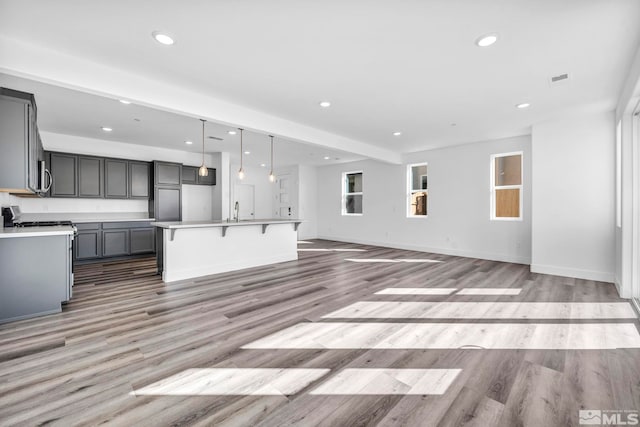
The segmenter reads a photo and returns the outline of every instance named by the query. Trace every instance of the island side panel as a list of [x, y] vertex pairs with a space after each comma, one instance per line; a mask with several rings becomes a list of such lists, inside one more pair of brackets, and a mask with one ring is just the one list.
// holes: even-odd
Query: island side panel
[[197, 228], [186, 228], [176, 230], [173, 240], [169, 240], [170, 230], [164, 230], [164, 259], [162, 276], [164, 282], [170, 282], [247, 268], [294, 260], [298, 260], [297, 249], [297, 234], [292, 223], [270, 224], [263, 235], [261, 224], [227, 227], [226, 236], [222, 236], [223, 227]]
[[22, 237], [6, 238], [0, 239], [0, 270], [2, 274], [0, 281], [0, 323], [53, 313], [61, 312], [61, 302], [68, 300], [68, 266], [69, 260], [68, 235], [54, 235], [52, 236]]

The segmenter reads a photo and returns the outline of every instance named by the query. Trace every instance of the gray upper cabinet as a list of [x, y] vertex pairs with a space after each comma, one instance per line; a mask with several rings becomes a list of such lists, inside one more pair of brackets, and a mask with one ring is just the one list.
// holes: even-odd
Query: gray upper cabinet
[[208, 168], [208, 175], [203, 177], [198, 174], [199, 167], [193, 166], [182, 166], [182, 184], [199, 185], [216, 185], [216, 169]]
[[146, 162], [141, 162], [129, 161], [129, 198], [136, 199], [148, 199], [150, 194], [150, 164]]
[[182, 169], [182, 184], [193, 184], [193, 185], [197, 184], [198, 172], [198, 168], [190, 166], [183, 166]]
[[106, 158], [65, 153], [47, 152], [45, 156], [52, 174], [53, 182], [50, 195], [54, 197], [62, 197], [136, 199], [149, 199], [151, 195], [151, 163], [124, 159]]
[[209, 168], [208, 171], [208, 175], [206, 176], [197, 176], [198, 180], [198, 184], [205, 185], [215, 185], [216, 183], [216, 169], [213, 169]]
[[181, 173], [182, 165], [174, 163], [158, 162], [154, 162], [155, 167], [154, 180], [154, 185], [181, 185]]
[[38, 132], [37, 123], [37, 111], [33, 95], [27, 93], [5, 88], [0, 88], [0, 145], [2, 149], [2, 156], [0, 156], [0, 191], [23, 194], [40, 193], [39, 161], [44, 160], [42, 146]]
[[75, 155], [60, 153], [51, 153], [50, 158], [50, 168], [53, 179], [51, 190], [51, 197], [78, 197], [77, 178], [77, 163], [78, 159]]
[[104, 192], [105, 198], [119, 198], [123, 199], [128, 198], [128, 161], [120, 159], [104, 159], [105, 179], [105, 190]]
[[103, 195], [103, 180], [104, 174], [103, 170], [104, 160], [98, 157], [78, 156], [78, 197], [95, 198], [101, 198]]

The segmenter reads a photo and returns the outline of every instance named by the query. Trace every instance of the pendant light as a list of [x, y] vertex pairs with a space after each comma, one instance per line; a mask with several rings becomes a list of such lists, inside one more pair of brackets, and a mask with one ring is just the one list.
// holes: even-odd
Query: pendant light
[[271, 183], [275, 182], [275, 176], [273, 173], [273, 135], [269, 135], [270, 139], [271, 139], [270, 144], [270, 167], [269, 180]]
[[205, 136], [204, 138], [205, 132], [205, 124], [206, 120], [202, 119], [200, 119], [202, 123], [202, 164], [198, 172], [199, 176], [204, 176], [202, 177], [208, 176], [208, 169], [205, 164], [204, 157], [204, 144]]
[[238, 177], [240, 180], [244, 179], [245, 175], [243, 168], [243, 129], [239, 128], [238, 129], [240, 132], [240, 168], [238, 172]]

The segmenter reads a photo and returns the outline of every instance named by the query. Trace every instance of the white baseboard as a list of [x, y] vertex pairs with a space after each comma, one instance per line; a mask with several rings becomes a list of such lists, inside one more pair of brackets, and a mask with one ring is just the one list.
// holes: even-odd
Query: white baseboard
[[399, 249], [448, 255], [504, 262], [529, 265], [531, 259], [509, 254], [500, 254], [484, 252], [467, 251], [447, 248], [439, 248], [402, 244], [390, 242], [384, 242], [362, 239], [346, 239], [334, 236], [319, 236], [318, 239], [338, 241], [341, 242], [361, 244]]
[[566, 277], [582, 279], [613, 283], [615, 282], [615, 274], [612, 272], [606, 272], [586, 270], [556, 266], [535, 264], [531, 264], [531, 272], [536, 273], [546, 274]]

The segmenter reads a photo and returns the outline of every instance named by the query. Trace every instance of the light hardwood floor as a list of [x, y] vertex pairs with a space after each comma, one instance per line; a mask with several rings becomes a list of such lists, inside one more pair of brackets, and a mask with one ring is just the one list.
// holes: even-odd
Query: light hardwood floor
[[77, 268], [74, 295], [61, 314], [0, 325], [0, 425], [85, 425], [160, 426], [165, 425], [294, 426], [577, 426], [579, 409], [640, 410], [640, 339], [638, 319], [611, 284], [529, 273], [528, 266], [360, 245], [316, 240], [300, 244], [300, 260], [168, 284], [155, 274], [155, 259], [85, 265]]

